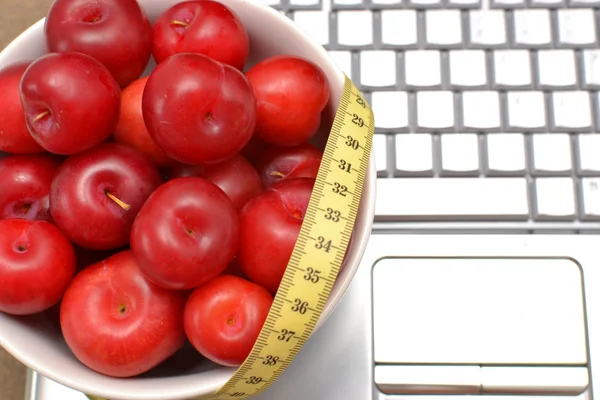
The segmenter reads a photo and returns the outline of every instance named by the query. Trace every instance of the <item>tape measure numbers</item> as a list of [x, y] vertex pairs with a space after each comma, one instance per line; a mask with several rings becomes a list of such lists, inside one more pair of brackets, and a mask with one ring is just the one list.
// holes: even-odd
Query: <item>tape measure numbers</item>
[[[345, 84], [314, 187], [297, 242], [268, 316], [250, 355], [223, 387], [212, 394], [194, 398], [194, 400], [218, 400], [247, 399], [266, 390], [284, 371], [296, 356], [315, 328], [330, 294], [346, 252], [358, 212], [370, 157], [374, 132], [374, 115], [372, 109], [350, 79], [345, 75]], [[106, 400], [93, 396], [87, 396], [92, 400]]]

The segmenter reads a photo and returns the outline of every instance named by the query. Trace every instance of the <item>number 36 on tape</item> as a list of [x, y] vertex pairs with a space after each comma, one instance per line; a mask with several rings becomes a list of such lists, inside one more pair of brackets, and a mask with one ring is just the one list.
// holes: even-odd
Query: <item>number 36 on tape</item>
[[[345, 82], [341, 98], [324, 152], [321, 164], [297, 242], [265, 323], [250, 354], [230, 379], [217, 392], [189, 400], [209, 400], [246, 399], [264, 391], [281, 375], [298, 353], [315, 328], [333, 286], [346, 252], [359, 207], [371, 152], [374, 129], [374, 115], [370, 106], [349, 78], [345, 75]], [[89, 400], [108, 400], [88, 395]]]

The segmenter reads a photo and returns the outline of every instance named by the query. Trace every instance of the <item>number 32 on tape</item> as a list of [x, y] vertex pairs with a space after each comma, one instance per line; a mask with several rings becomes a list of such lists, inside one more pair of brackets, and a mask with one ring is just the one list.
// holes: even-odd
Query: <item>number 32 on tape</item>
[[[312, 193], [297, 242], [265, 323], [251, 352], [245, 361], [228, 381], [217, 392], [189, 400], [216, 400], [247, 399], [264, 391], [280, 376], [296, 356], [315, 328], [342, 264], [358, 212], [371, 152], [374, 129], [374, 115], [370, 106], [349, 78], [345, 75], [345, 84]], [[89, 400], [108, 400], [88, 395]]]

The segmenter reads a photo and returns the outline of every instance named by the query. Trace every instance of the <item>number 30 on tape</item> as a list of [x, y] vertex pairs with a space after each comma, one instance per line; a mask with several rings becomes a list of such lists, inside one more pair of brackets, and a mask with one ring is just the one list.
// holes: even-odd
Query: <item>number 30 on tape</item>
[[[249, 356], [230, 379], [217, 392], [189, 400], [218, 400], [247, 399], [266, 390], [284, 371], [298, 353], [315, 328], [335, 281], [346, 252], [359, 207], [371, 152], [374, 129], [374, 115], [370, 106], [349, 78], [345, 75], [345, 83], [340, 102], [324, 152], [321, 164], [297, 242], [265, 323]], [[89, 400], [107, 400], [94, 396], [88, 395]]]

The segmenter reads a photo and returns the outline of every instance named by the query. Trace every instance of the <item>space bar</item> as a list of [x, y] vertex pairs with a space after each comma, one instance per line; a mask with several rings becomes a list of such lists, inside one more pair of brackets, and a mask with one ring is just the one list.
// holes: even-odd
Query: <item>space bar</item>
[[447, 221], [500, 220], [528, 220], [529, 210], [527, 191], [527, 181], [523, 178], [441, 178], [437, 179], [427, 178], [379, 178], [377, 182], [377, 188], [375, 214], [375, 221], [396, 221], [443, 220]]

